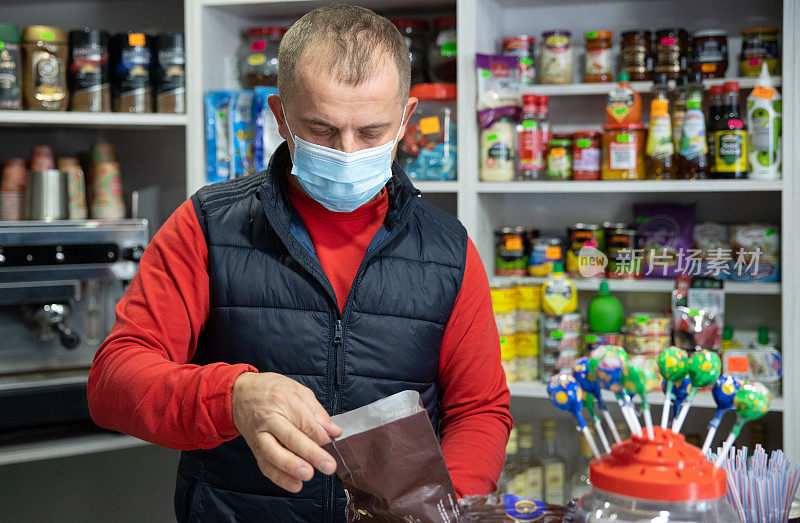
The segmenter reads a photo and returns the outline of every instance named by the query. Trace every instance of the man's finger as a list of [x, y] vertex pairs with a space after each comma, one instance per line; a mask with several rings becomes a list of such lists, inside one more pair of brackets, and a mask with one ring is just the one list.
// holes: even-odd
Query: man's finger
[[342, 429], [332, 422], [331, 418], [327, 412], [317, 399], [310, 389], [305, 389], [303, 396], [304, 402], [310, 409], [316, 422], [325, 432], [325, 438], [321, 440], [312, 437], [318, 444], [323, 445], [329, 442], [331, 438], [335, 438], [341, 435]]
[[[327, 431], [328, 427], [322, 424], [315, 413], [315, 409], [310, 405], [302, 386], [299, 386], [295, 393], [294, 397], [297, 401], [283, 407], [279, 411], [288, 421], [319, 445], [327, 444], [330, 440], [330, 437]], [[315, 398], [312, 398], [323, 412], [324, 411]], [[329, 416], [325, 413], [329, 425], [331, 425]]]
[[313, 476], [313, 469], [311, 465], [296, 454], [284, 448], [271, 433], [262, 432], [256, 435], [257, 445], [257, 458], [269, 463], [285, 473], [301, 481], [309, 481]]
[[336, 470], [336, 465], [333, 457], [324, 450], [310, 438], [287, 420], [285, 423], [276, 423], [271, 428], [271, 432], [286, 449], [306, 461], [325, 474], [333, 474]]
[[302, 489], [302, 481], [293, 476], [289, 475], [270, 463], [262, 460], [258, 461], [259, 468], [264, 476], [265, 476], [278, 486], [290, 492], [297, 493]]

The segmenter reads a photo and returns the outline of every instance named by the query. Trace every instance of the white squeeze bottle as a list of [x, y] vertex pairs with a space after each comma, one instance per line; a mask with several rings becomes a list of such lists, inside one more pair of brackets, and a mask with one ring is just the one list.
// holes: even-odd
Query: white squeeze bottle
[[747, 112], [747, 128], [750, 135], [748, 142], [748, 153], [749, 173], [748, 178], [766, 180], [772, 180], [781, 178], [781, 138], [782, 106], [781, 95], [774, 87], [765, 61], [755, 88], [746, 100]]

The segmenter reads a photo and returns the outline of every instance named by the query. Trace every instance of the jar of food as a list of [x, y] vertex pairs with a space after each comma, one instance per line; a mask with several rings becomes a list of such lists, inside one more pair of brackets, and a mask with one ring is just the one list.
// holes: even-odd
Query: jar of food
[[622, 63], [621, 72], [628, 72], [630, 81], [642, 81], [651, 79], [652, 69], [652, 56], [651, 35], [650, 31], [642, 31], [636, 30], [622, 33], [622, 41], [621, 45], [622, 59]]
[[513, 181], [515, 173], [514, 163], [516, 158], [515, 135], [515, 118], [512, 113], [515, 108], [508, 108], [512, 109], [505, 114], [501, 113], [488, 120], [481, 131], [480, 142], [481, 159], [480, 176], [481, 181], [496, 182], [506, 182]]
[[778, 37], [778, 32], [777, 28], [771, 27], [756, 27], [745, 29], [742, 33], [741, 76], [759, 76], [762, 62], [766, 61], [770, 75], [776, 75], [779, 68]]
[[21, 78], [22, 63], [20, 53], [20, 34], [18, 25], [6, 23], [0, 23], [0, 109], [16, 110], [21, 108], [22, 85]]
[[397, 160], [409, 178], [419, 180], [455, 180], [457, 164], [456, 102], [457, 88], [456, 84], [417, 84], [411, 88], [410, 95], [420, 100], [417, 109], [410, 118], [404, 135], [398, 146]]
[[608, 260], [606, 273], [608, 278], [617, 279], [629, 279], [641, 277], [641, 242], [636, 230], [623, 223], [605, 222], [603, 225], [606, 244], [605, 250]]
[[571, 40], [571, 32], [558, 30], [543, 33], [541, 41], [540, 58], [540, 71], [541, 83], [546, 84], [567, 84], [572, 82], [573, 62], [573, 52]]
[[586, 41], [585, 48], [585, 67], [584, 82], [591, 83], [612, 81], [613, 76], [612, 31], [592, 31], [585, 34]]
[[70, 100], [70, 111], [111, 112], [111, 94], [109, 60], [109, 34], [103, 30], [88, 28], [69, 32], [70, 49], [69, 70]]
[[67, 32], [58, 28], [46, 26], [30, 26], [25, 29], [22, 36], [24, 57], [23, 66], [23, 89], [25, 109], [64, 111], [68, 109], [69, 95], [67, 84], [67, 65], [68, 53]]
[[184, 38], [182, 33], [158, 35], [155, 39], [155, 48], [153, 69], [156, 109], [157, 113], [185, 113], [185, 67]]
[[534, 64], [535, 46], [535, 38], [527, 35], [520, 35], [518, 36], [503, 38], [503, 55], [508, 56], [515, 56], [519, 58], [520, 74], [520, 85], [535, 85], [536, 71]]
[[573, 179], [578, 180], [600, 180], [601, 154], [601, 149], [600, 132], [589, 130], [587, 131], [578, 131], [573, 134]]
[[538, 237], [531, 241], [528, 270], [529, 276], [549, 276], [554, 271], [554, 264], [562, 262], [563, 252], [563, 240], [558, 237]]
[[602, 157], [601, 180], [645, 180], [645, 151], [646, 133], [644, 127], [641, 123], [626, 123], [624, 124], [604, 124], [602, 138]]
[[411, 66], [411, 84], [427, 83], [425, 56], [427, 48], [430, 25], [428, 21], [424, 19], [413, 18], [397, 18], [390, 20], [400, 32], [403, 37], [405, 42], [409, 49]]
[[525, 238], [526, 232], [523, 226], [517, 226], [515, 227], [505, 227], [495, 232], [495, 274], [499, 276], [525, 276], [527, 272], [528, 260], [528, 256], [525, 247]]
[[257, 86], [277, 87], [278, 53], [280, 41], [287, 30], [285, 27], [267, 26], [262, 26], [249, 29], [238, 53], [238, 65], [240, 82], [244, 89], [252, 89]]
[[548, 145], [547, 168], [547, 178], [551, 180], [568, 180], [572, 178], [572, 140], [564, 137], [558, 137], [551, 140]]
[[692, 66], [693, 72], [700, 72], [704, 78], [720, 78], [724, 77], [728, 66], [728, 53], [727, 34], [721, 30], [706, 30], [697, 32], [693, 35], [691, 46]]
[[152, 58], [150, 37], [142, 33], [122, 33], [115, 36], [115, 43], [113, 47], [115, 52], [115, 67], [113, 77], [115, 98], [114, 107], [115, 112], [130, 113], [153, 113], [152, 87], [150, 72]]
[[457, 83], [457, 57], [456, 16], [451, 16], [434, 19], [434, 34], [428, 50], [428, 59], [429, 77], [433, 82], [446, 83]]
[[677, 79], [680, 75], [688, 73], [688, 34], [685, 29], [675, 28], [670, 29], [663, 29], [656, 31], [655, 48], [655, 73], [666, 73], [670, 79]]

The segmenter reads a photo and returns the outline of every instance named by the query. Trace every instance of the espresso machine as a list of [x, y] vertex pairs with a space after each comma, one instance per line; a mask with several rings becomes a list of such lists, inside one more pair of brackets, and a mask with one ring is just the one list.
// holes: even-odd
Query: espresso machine
[[10, 442], [23, 435], [52, 431], [53, 427], [76, 426], [91, 427], [86, 398], [86, 382], [93, 357], [114, 323], [114, 308], [138, 269], [138, 264], [148, 240], [148, 222], [144, 219], [123, 220], [90, 220], [5, 222], [0, 230], [0, 445]]

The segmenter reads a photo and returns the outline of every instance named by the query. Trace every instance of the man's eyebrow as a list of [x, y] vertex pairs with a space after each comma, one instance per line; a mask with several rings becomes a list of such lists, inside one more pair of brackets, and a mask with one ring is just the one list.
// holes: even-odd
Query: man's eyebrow
[[[330, 128], [336, 128], [336, 126], [324, 120], [314, 117], [304, 117], [300, 119], [306, 124], [309, 125], [313, 125]], [[383, 129], [391, 126], [391, 123], [385, 122], [387, 123], [376, 123], [363, 126], [359, 127], [358, 130], [362, 131], [366, 130]]]

